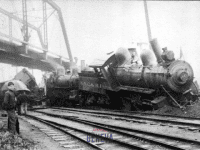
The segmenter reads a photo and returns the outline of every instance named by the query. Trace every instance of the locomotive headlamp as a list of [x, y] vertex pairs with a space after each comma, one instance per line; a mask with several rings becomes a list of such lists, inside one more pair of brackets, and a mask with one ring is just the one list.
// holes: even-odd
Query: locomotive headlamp
[[182, 82], [186, 82], [188, 78], [188, 73], [187, 72], [183, 72], [179, 75], [181, 76], [179, 77]]
[[189, 77], [187, 72], [183, 71], [178, 71], [177, 74], [177, 76], [179, 83], [186, 83]]
[[193, 81], [193, 77], [194, 75], [192, 67], [187, 62], [180, 60], [176, 60], [172, 62], [171, 63], [168, 68], [169, 71], [168, 71], [172, 76], [168, 78], [168, 86], [175, 91], [179, 93], [185, 92], [186, 90], [190, 89], [190, 87]]

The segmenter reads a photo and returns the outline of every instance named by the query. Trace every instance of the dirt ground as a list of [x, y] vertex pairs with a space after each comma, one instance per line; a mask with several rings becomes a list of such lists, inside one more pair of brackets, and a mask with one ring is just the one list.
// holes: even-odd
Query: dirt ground
[[[0, 110], [0, 150], [22, 150], [20, 149], [27, 150], [62, 150], [63, 148], [59, 146], [59, 144], [43, 133], [37, 128], [33, 126], [24, 120], [19, 118], [20, 128], [20, 135], [16, 136], [9, 135], [6, 133], [7, 123], [7, 117], [1, 117], [2, 115], [7, 113]], [[157, 110], [151, 111], [145, 111], [157, 114], [173, 115], [177, 116], [190, 117], [200, 118], [200, 101], [195, 104], [196, 105], [190, 106], [188, 106], [183, 112], [181, 109], [173, 107], [167, 105]]]
[[[8, 131], [6, 134], [7, 124], [7, 117], [0, 117], [0, 146], [0, 150], [41, 150], [62, 150], [65, 148], [60, 147], [58, 143], [53, 140], [45, 134], [41, 132], [38, 128], [33, 126], [24, 120], [20, 118], [19, 117], [20, 131], [20, 135], [12, 136], [14, 135], [8, 135]], [[2, 112], [1, 110], [0, 112], [0, 116], [1, 116]]]
[[[169, 106], [171, 105], [167, 104], [160, 108], [156, 110], [140, 111], [143, 112], [144, 112], [156, 114], [171, 115], [185, 117], [189, 117], [200, 118], [200, 99], [199, 101], [195, 103], [196, 104], [190, 106], [186, 106], [186, 109], [184, 111], [179, 108], [174, 106]], [[90, 109], [103, 110], [101, 111], [106, 110], [111, 110], [113, 109], [109, 109], [101, 108], [96, 106], [92, 106], [88, 107], [89, 106], [85, 107], [81, 107], [84, 109]], [[78, 106], [77, 108], [79, 108]]]
[[34, 141], [32, 141], [22, 137], [21, 135], [13, 135], [8, 132], [7, 131], [7, 117], [0, 117], [0, 149], [3, 150], [14, 150], [29, 149], [27, 148], [33, 149], [37, 149], [35, 144]]
[[191, 117], [200, 118], [200, 101], [199, 101], [192, 106], [187, 106], [185, 110], [183, 111], [179, 108], [168, 106], [170, 105], [165, 105], [165, 106], [157, 110], [151, 111], [147, 111], [145, 112], [150, 112], [156, 114], [172, 115], [186, 117]]

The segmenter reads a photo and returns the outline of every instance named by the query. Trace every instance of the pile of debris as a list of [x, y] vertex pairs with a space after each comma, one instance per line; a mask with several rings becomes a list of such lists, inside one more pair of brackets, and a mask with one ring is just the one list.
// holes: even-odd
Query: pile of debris
[[19, 135], [14, 135], [10, 133], [7, 130], [6, 132], [5, 126], [2, 128], [0, 128], [0, 149], [7, 150], [28, 150], [32, 149], [37, 150], [38, 148], [34, 145], [36, 145], [35, 143], [26, 139], [24, 139]]
[[[185, 110], [184, 111], [179, 108], [175, 107], [172, 107], [168, 105], [166, 105], [163, 107], [157, 110], [151, 112], [151, 113], [165, 115], [171, 115], [185, 117], [189, 117], [200, 118], [200, 101], [198, 101], [198, 102], [191, 106], [187, 106]], [[149, 110], [148, 112], [150, 112]]]

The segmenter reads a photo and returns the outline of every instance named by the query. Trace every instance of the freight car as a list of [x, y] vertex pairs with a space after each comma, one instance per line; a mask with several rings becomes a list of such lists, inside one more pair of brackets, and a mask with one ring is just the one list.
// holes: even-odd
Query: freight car
[[23, 68], [22, 70], [15, 75], [14, 80], [19, 80], [23, 82], [27, 87], [30, 91], [29, 95], [28, 93], [29, 101], [29, 106], [32, 107], [34, 105], [41, 105], [42, 103], [42, 101], [44, 97], [44, 90], [43, 88], [39, 88], [39, 87], [36, 82], [35, 78], [27, 69]]
[[192, 103], [198, 99], [198, 91], [193, 81], [194, 76], [192, 67], [185, 60], [176, 60], [174, 57], [174, 53], [164, 48], [163, 53], [158, 44], [156, 39], [153, 39], [150, 43], [158, 63], [154, 66], [151, 62], [149, 53], [145, 53], [141, 55], [142, 65], [133, 60], [135, 54], [131, 53], [131, 49], [120, 48], [105, 61], [97, 61], [90, 65], [93, 71], [83, 71], [75, 78], [70, 77], [63, 74], [61, 76], [57, 75], [52, 76], [49, 81], [53, 86], [55, 88], [49, 88], [49, 92], [50, 97], [60, 94], [66, 101], [69, 97], [69, 93], [74, 90], [80, 105], [89, 105], [93, 104], [100, 105], [106, 105], [110, 107], [115, 107], [127, 110], [135, 109], [154, 108], [162, 107], [166, 103], [170, 103], [181, 108], [190, 103]]

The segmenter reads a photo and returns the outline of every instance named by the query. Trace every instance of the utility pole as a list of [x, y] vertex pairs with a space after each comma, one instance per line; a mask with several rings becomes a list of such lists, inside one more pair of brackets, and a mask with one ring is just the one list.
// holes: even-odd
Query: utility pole
[[144, 6], [145, 12], [145, 16], [147, 27], [148, 38], [150, 42], [152, 39], [151, 29], [150, 24], [149, 17], [147, 4], [146, 0], [144, 0]]
[[46, 3], [47, 2], [43, 1], [43, 25], [44, 29], [43, 27], [44, 33], [44, 45], [47, 50], [48, 48], [48, 33], [47, 30], [48, 32], [47, 27], [47, 16], [46, 7]]
[[144, 2], [145, 15], [147, 27], [148, 38], [152, 49], [156, 57], [158, 64], [163, 62], [162, 58], [161, 57], [162, 51], [158, 42], [156, 38], [152, 39], [151, 29], [150, 24], [148, 10], [147, 4], [146, 0], [144, 0]]

